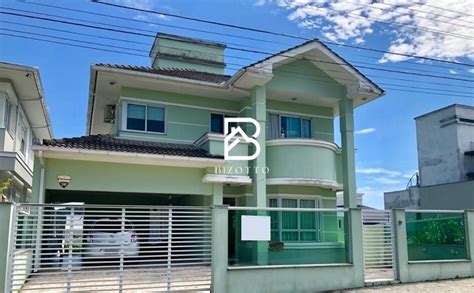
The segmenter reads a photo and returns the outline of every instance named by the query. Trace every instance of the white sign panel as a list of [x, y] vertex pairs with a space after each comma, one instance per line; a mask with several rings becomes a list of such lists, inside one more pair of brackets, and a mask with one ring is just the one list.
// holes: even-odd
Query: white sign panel
[[241, 241], [271, 241], [271, 227], [270, 216], [247, 216], [243, 215], [241, 218]]

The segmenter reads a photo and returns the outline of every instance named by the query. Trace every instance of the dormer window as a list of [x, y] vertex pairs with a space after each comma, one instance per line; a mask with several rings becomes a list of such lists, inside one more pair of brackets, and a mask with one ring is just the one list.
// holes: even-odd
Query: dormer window
[[125, 128], [127, 130], [148, 132], [157, 133], [165, 133], [165, 108], [163, 107], [153, 106], [145, 104], [130, 103], [126, 102], [125, 107], [126, 111]]

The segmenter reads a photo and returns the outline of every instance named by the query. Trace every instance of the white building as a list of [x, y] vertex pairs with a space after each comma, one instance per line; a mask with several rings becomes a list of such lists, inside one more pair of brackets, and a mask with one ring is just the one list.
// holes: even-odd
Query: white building
[[406, 190], [390, 192], [385, 193], [385, 208], [389, 209], [394, 208], [450, 209], [474, 209], [474, 106], [454, 104], [420, 116], [415, 118], [416, 124], [418, 157], [419, 179], [418, 186], [413, 186]]
[[0, 62], [0, 197], [0, 201], [31, 202], [31, 190], [33, 182], [33, 174], [35, 158], [32, 149], [32, 142], [36, 139], [50, 139], [53, 135], [38, 69], [26, 66]]

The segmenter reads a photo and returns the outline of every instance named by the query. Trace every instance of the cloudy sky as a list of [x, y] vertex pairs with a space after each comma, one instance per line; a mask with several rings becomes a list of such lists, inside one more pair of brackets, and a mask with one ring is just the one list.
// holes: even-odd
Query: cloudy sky
[[[307, 38], [318, 38], [329, 43], [331, 48], [387, 91], [385, 96], [356, 110], [356, 157], [358, 190], [364, 193], [364, 204], [383, 208], [383, 192], [405, 188], [408, 180], [417, 168], [416, 139], [414, 117], [454, 103], [473, 104], [474, 88], [474, 67], [412, 58], [403, 55], [412, 55], [468, 64], [474, 64], [474, 6], [471, 0], [384, 0], [373, 1], [367, 0], [193, 0], [107, 0], [111, 2], [162, 12], [153, 14], [119, 9], [91, 3], [85, 0], [55, 1], [30, 0], [26, 1], [2, 0], [0, 11], [37, 15], [74, 18], [80, 21], [87, 21], [149, 33], [158, 31], [225, 42], [235, 47], [252, 48], [273, 52], [298, 44], [302, 40], [255, 33], [177, 19], [163, 14], [171, 13], [252, 27]], [[0, 59], [4, 61], [39, 66], [41, 73], [56, 136], [61, 137], [84, 135], [90, 63], [108, 63], [150, 65], [145, 53], [154, 41], [150, 38], [76, 27], [12, 16], [1, 15], [0, 20]], [[248, 52], [227, 50], [227, 73], [231, 74], [241, 67], [267, 56]], [[134, 54], [107, 52], [44, 42], [37, 39], [56, 40], [50, 36], [66, 38], [62, 43], [77, 44], [86, 41], [91, 46]], [[336, 46], [336, 42], [360, 48]], [[105, 15], [119, 16], [124, 19], [114, 19]], [[99, 13], [104, 15], [91, 15], [83, 11]], [[59, 7], [77, 9], [70, 12]], [[363, 50], [369, 47], [378, 51]], [[59, 29], [63, 31], [52, 31], [47, 29]]]

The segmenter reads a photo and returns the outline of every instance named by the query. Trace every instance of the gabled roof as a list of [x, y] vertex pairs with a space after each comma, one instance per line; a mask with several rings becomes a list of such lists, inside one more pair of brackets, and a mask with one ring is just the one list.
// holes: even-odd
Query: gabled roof
[[201, 81], [218, 84], [222, 84], [229, 80], [232, 76], [227, 75], [211, 73], [207, 72], [203, 72], [190, 69], [174, 68], [159, 68], [140, 66], [127, 65], [111, 64], [104, 64], [100, 63], [94, 65], [97, 66], [117, 69], [128, 70], [138, 72], [150, 73], [160, 75], [182, 78], [185, 79]]
[[[297, 57], [303, 53], [298, 52], [297, 53], [298, 49], [303, 49], [304, 47], [308, 47], [308, 51], [316, 49], [310, 46], [320, 46], [319, 50], [324, 49], [322, 50], [328, 51], [324, 53], [334, 60], [329, 60], [309, 59], [307, 60], [318, 64], [319, 65], [325, 64], [349, 69], [353, 75], [357, 77], [357, 78], [366, 82], [372, 87], [378, 90], [382, 95], [384, 92], [384, 90], [362, 73], [358, 69], [352, 65], [322, 42], [317, 39], [313, 39], [300, 44], [281, 51], [274, 54], [256, 62], [246, 66], [240, 69], [244, 71], [253, 68], [258, 68], [266, 63], [273, 63], [275, 58], [280, 57], [284, 59], [288, 59], [289, 61], [302, 58], [301, 57]], [[337, 76], [333, 79], [337, 80]], [[281, 63], [281, 60], [277, 61]]]
[[117, 138], [111, 135], [92, 135], [88, 136], [58, 139], [44, 139], [42, 146], [49, 147], [53, 147], [69, 149], [80, 149], [98, 151], [105, 151], [147, 154], [157, 155], [178, 156], [200, 158], [222, 159], [223, 157], [210, 154], [193, 144], [178, 144], [148, 141]]

